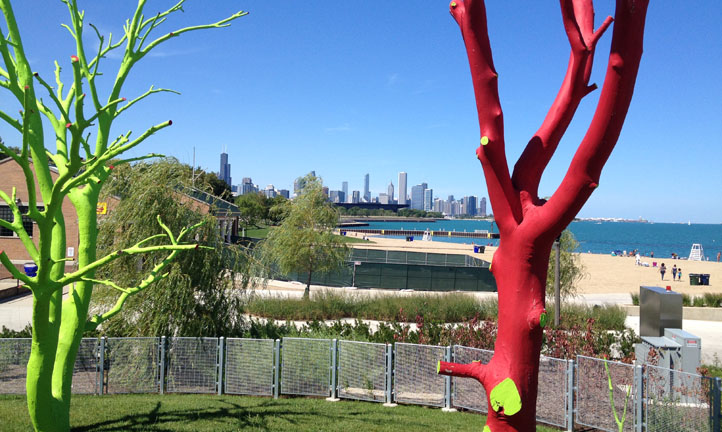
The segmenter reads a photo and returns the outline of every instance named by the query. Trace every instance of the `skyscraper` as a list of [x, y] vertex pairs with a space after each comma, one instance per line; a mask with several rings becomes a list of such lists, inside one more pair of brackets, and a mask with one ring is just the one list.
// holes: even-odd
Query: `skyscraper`
[[469, 216], [476, 216], [477, 212], [477, 196], [467, 196], [463, 198], [463, 212]]
[[423, 206], [423, 210], [428, 211], [432, 211], [433, 209], [433, 189], [425, 189], [424, 192]]
[[364, 192], [363, 197], [366, 202], [370, 202], [371, 200], [371, 196], [369, 186], [369, 175], [367, 172], [364, 177]]
[[352, 197], [350, 202], [353, 203], [359, 203], [360, 201], [360, 191], [356, 191], [356, 190], [352, 192]]
[[344, 194], [344, 199], [340, 202], [348, 202], [349, 200], [348, 187], [348, 183], [347, 181], [343, 181], [342, 184], [342, 190]]
[[229, 185], [232, 185], [231, 178], [231, 166], [228, 162], [228, 154], [224, 152], [220, 156], [220, 169], [218, 177]]
[[482, 217], [486, 217], [487, 215], [486, 208], [487, 200], [486, 202], [486, 197], [482, 197], [479, 203], [479, 215]]
[[388, 200], [388, 204], [392, 204], [394, 201], [394, 186], [392, 182], [391, 181], [387, 189]]
[[407, 204], [407, 172], [400, 172], [398, 175], [398, 204]]
[[424, 190], [429, 186], [425, 183], [421, 183], [421, 184], [413, 186], [411, 189], [411, 208], [414, 209], [422, 210], [424, 205]]

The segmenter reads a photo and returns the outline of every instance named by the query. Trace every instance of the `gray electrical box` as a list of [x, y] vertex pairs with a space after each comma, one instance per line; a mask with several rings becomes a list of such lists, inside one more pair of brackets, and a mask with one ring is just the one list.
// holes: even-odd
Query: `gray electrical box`
[[683, 313], [682, 306], [682, 295], [673, 291], [668, 291], [660, 287], [650, 287], [640, 286], [640, 336], [655, 337], [663, 337], [665, 328], [674, 328], [681, 329]]
[[[635, 355], [638, 362], [645, 363], [655, 363], [656, 366], [669, 369], [679, 369], [681, 361], [681, 345], [674, 340], [667, 337], [648, 337], [641, 337], [642, 342], [635, 345]], [[650, 349], [654, 349], [658, 355], [658, 360], [652, 361], [648, 357]]]
[[686, 372], [696, 374], [701, 364], [701, 340], [700, 338], [681, 329], [673, 328], [667, 328], [664, 333], [665, 337], [674, 341], [680, 345], [681, 364], [676, 369]]

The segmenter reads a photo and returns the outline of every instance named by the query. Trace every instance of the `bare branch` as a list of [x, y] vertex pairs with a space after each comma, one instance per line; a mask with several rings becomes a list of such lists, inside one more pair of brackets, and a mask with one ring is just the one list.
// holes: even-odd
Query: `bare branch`
[[130, 101], [125, 105], [118, 109], [115, 115], [116, 117], [136, 103], [150, 95], [154, 93], [163, 92], [168, 92], [180, 95], [181, 93], [177, 91], [171, 89], [159, 88], [155, 88], [151, 85], [150, 89], [141, 95]]

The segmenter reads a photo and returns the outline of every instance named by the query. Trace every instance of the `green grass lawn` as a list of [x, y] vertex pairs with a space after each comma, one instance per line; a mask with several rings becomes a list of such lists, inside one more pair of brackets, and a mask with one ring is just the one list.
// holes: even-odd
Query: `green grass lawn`
[[[307, 431], [311, 432], [334, 431], [361, 432], [386, 431], [390, 432], [443, 431], [456, 432], [481, 431], [485, 420], [483, 416], [470, 413], [444, 413], [440, 409], [414, 406], [385, 407], [377, 403], [342, 401], [334, 403], [321, 399], [303, 398], [284, 398], [275, 400], [270, 398], [256, 397], [200, 395], [153, 395], [73, 396], [71, 404], [71, 422], [73, 431], [266, 431], [270, 432]], [[1, 429], [6, 432], [31, 430], [24, 396], [0, 396], [0, 409]], [[536, 430], [549, 432], [558, 430], [539, 426]]]

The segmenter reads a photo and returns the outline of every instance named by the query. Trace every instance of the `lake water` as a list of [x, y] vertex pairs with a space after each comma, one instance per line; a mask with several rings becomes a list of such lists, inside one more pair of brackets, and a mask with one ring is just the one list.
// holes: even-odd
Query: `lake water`
[[[609, 253], [615, 250], [628, 251], [638, 249], [641, 254], [648, 255], [652, 252], [658, 257], [668, 257], [675, 253], [682, 257], [688, 256], [693, 243], [701, 244], [707, 257], [711, 260], [716, 260], [717, 253], [722, 251], [722, 224], [690, 224], [618, 222], [574, 221], [569, 227], [579, 243], [578, 252]], [[464, 231], [487, 230], [491, 232], [498, 232], [496, 225], [489, 221], [471, 220], [437, 220], [433, 222], [369, 222], [369, 228], [382, 229], [435, 230]], [[497, 245], [499, 240], [486, 240], [463, 238], [447, 238], [435, 237], [433, 241], [485, 244]]]

